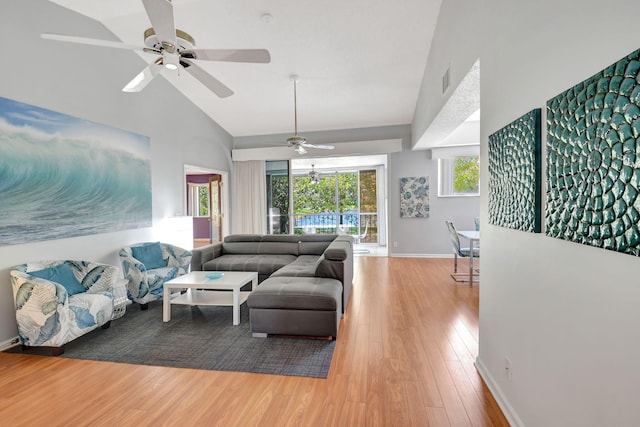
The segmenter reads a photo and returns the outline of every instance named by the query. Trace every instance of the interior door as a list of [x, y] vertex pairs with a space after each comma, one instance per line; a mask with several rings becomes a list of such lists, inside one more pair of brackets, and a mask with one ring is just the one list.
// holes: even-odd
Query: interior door
[[221, 207], [221, 188], [222, 184], [221, 175], [214, 175], [209, 178], [209, 192], [210, 196], [209, 199], [210, 203], [209, 214], [210, 214], [209, 218], [211, 230], [211, 242], [222, 241], [222, 217], [223, 215]]

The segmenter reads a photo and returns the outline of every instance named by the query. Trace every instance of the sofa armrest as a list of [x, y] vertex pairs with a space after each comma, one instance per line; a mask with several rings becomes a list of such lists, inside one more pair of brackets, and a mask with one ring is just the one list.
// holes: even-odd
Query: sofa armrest
[[20, 342], [24, 345], [42, 345], [48, 341], [61, 335], [61, 322], [65, 323], [69, 316], [69, 298], [64, 286], [48, 280], [32, 276], [22, 271], [13, 270], [9, 272], [12, 285], [16, 315], [16, 320]]
[[37, 307], [48, 307], [41, 312], [45, 313], [50, 312], [55, 313], [55, 307], [50, 306], [50, 304], [59, 305], [66, 305], [68, 302], [68, 295], [66, 289], [60, 284], [44, 279], [32, 276], [25, 272], [14, 270], [10, 270], [10, 276], [14, 297], [14, 302], [16, 310], [21, 309], [33, 295]]
[[332, 261], [343, 261], [347, 259], [349, 253], [353, 254], [353, 244], [354, 240], [352, 236], [346, 235], [340, 235], [325, 249], [324, 254], [325, 259]]
[[353, 275], [353, 238], [350, 236], [338, 236], [327, 248], [318, 261], [315, 276], [338, 279], [343, 284], [343, 302], [342, 306], [343, 312], [346, 309], [352, 287]]
[[191, 259], [191, 271], [203, 271], [203, 264], [209, 261], [222, 255], [222, 242], [212, 244], [193, 249]]
[[121, 276], [120, 268], [110, 265], [92, 262], [84, 263], [83, 264], [82, 274], [85, 274], [81, 281], [82, 285], [87, 289], [87, 293], [94, 293], [107, 292], [113, 295], [115, 285], [117, 281]]
[[180, 274], [185, 274], [188, 270], [191, 263], [192, 251], [183, 248], [172, 244], [166, 243], [160, 243], [163, 253], [163, 258], [165, 254], [167, 257], [167, 267], [176, 267], [180, 269]]

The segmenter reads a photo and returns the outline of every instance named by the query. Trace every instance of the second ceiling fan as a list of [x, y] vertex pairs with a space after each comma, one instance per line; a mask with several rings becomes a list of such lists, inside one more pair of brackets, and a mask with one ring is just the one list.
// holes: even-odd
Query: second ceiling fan
[[288, 137], [287, 140], [288, 146], [294, 148], [294, 151], [300, 155], [306, 154], [308, 152], [305, 148], [311, 148], [320, 149], [331, 150], [335, 149], [335, 146], [329, 145], [312, 144], [307, 142], [305, 137], [298, 135], [297, 120], [297, 85], [298, 75], [292, 75], [291, 80], [293, 81], [294, 97], [294, 136]]

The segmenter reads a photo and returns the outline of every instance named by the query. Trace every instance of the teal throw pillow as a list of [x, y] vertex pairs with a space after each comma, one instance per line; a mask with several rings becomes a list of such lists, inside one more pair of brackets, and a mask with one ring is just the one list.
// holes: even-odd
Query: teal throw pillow
[[152, 269], [166, 267], [168, 262], [162, 258], [162, 252], [159, 241], [155, 243], [150, 243], [140, 246], [132, 247], [132, 253], [133, 257], [144, 264], [147, 270]]
[[65, 287], [69, 296], [84, 292], [87, 290], [82, 286], [73, 273], [71, 268], [68, 264], [64, 263], [53, 267], [35, 271], [27, 272], [29, 275], [40, 278], [60, 284]]

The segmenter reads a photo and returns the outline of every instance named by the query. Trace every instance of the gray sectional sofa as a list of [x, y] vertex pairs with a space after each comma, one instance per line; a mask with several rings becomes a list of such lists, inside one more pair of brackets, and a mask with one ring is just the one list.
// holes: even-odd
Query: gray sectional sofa
[[247, 302], [250, 311], [251, 327], [254, 336], [265, 336], [269, 334], [317, 335], [337, 337], [339, 320], [347, 305], [352, 286], [353, 274], [353, 237], [344, 235], [271, 235], [240, 234], [227, 236], [222, 242], [194, 249], [192, 254], [191, 271], [257, 271], [260, 285], [251, 293]]

